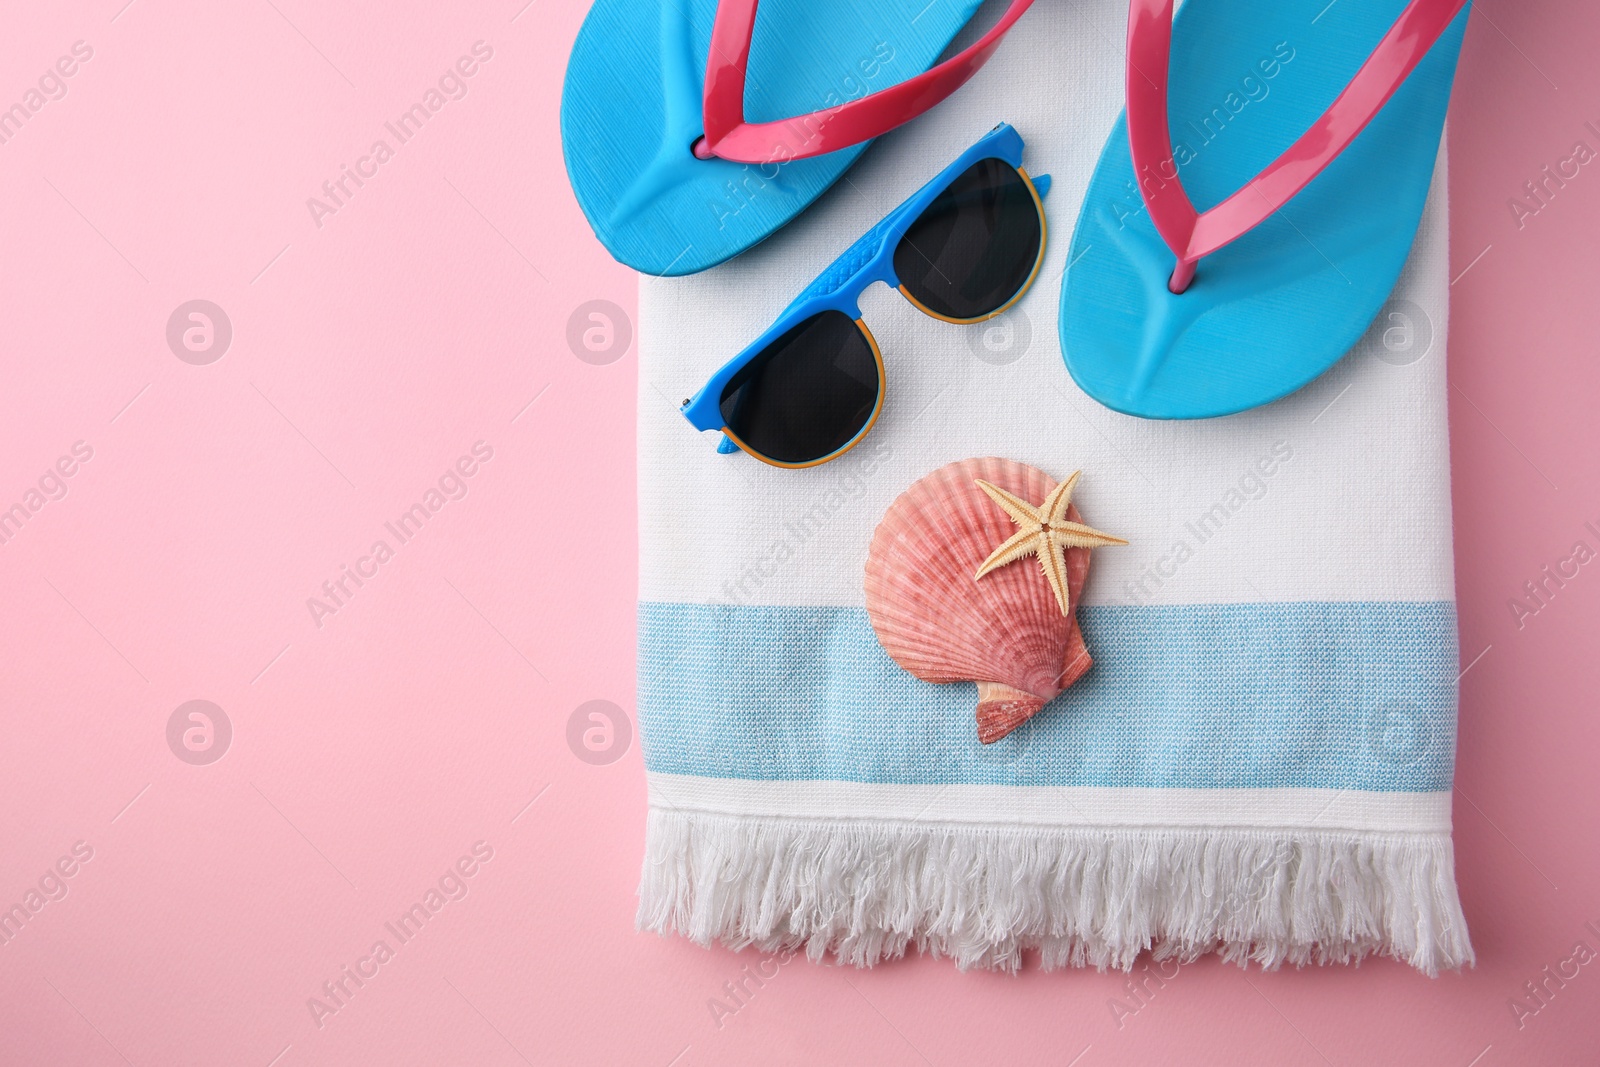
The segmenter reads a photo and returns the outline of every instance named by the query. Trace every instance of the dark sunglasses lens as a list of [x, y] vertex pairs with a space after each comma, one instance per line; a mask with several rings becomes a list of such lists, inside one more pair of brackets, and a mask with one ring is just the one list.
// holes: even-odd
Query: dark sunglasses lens
[[1006, 162], [993, 158], [979, 161], [958, 176], [911, 225], [894, 252], [894, 268], [904, 288], [917, 302], [940, 316], [963, 320], [981, 318], [1000, 309], [1023, 289], [1037, 262], [1043, 237], [1041, 218], [1035, 199], [1021, 174]]
[[843, 448], [867, 426], [879, 401], [880, 385], [878, 363], [870, 342], [852, 317], [838, 311], [824, 311], [806, 319], [774, 341], [730, 380], [719, 401], [726, 427], [753, 451], [776, 462], [799, 464], [820, 460]]

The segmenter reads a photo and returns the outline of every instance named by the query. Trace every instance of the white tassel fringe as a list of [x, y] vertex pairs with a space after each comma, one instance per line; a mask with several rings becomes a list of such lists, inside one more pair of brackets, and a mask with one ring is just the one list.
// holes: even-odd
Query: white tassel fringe
[[1448, 834], [1294, 830], [1017, 828], [752, 817], [651, 808], [637, 924], [660, 933], [677, 931], [700, 943], [775, 950], [804, 947], [808, 957], [864, 966], [904, 955], [908, 946], [970, 966], [1017, 972], [1025, 950], [1039, 950], [1044, 970], [1067, 966], [1129, 969], [1143, 950], [1185, 962], [1212, 951], [1242, 965], [1253, 959], [1268, 970], [1284, 964], [1349, 962], [1374, 953], [1402, 959], [1430, 976], [1474, 961], [1454, 882], [1452, 845]]

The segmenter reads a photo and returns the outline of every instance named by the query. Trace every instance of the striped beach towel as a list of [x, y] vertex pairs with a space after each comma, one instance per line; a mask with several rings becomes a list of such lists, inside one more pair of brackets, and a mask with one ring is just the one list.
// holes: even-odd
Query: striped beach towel
[[[1185, 959], [1209, 951], [1270, 966], [1393, 955], [1430, 974], [1472, 960], [1456, 892], [1450, 826], [1458, 671], [1446, 417], [1447, 225], [1443, 155], [1419, 237], [1400, 285], [1364, 341], [1330, 373], [1292, 397], [1238, 417], [1190, 422], [1150, 422], [1106, 411], [1073, 385], [1058, 352], [1056, 307], [1068, 236], [1101, 143], [1120, 106], [1122, 0], [1037, 7], [995, 61], [943, 107], [880, 141], [814, 209], [756, 250], [703, 275], [641, 283], [639, 427], [640, 572], [638, 709], [650, 800], [639, 925], [732, 946], [791, 947], [862, 966], [918, 948], [973, 966], [1016, 970], [1030, 953], [1044, 966], [1129, 967], [1142, 950]], [[1047, 208], [1053, 238], [1038, 284], [1012, 312], [983, 326], [934, 322], [880, 287], [862, 301], [888, 367], [887, 407], [865, 442], [839, 460], [809, 470], [772, 469], [692, 431], [676, 409], [840, 250], [1001, 119], [1027, 138], [1027, 169], [1055, 177]], [[898, 493], [942, 464], [977, 456], [1008, 456], [1060, 478], [1084, 470], [1073, 499], [1089, 523], [1132, 543], [1097, 552], [1078, 616], [1094, 667], [1030, 721], [992, 746], [977, 742], [972, 684], [925, 684], [901, 670], [882, 650], [863, 609], [863, 569], [874, 528]]]

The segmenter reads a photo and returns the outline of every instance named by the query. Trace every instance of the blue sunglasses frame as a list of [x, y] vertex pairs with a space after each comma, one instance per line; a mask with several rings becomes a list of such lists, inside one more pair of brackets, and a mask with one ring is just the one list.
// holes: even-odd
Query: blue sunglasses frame
[[[866, 436], [881, 413], [886, 393], [886, 375], [880, 348], [860, 314], [859, 297], [868, 286], [881, 281], [900, 291], [915, 307], [932, 317], [959, 325], [981, 322], [1004, 313], [1026, 293], [1037, 278], [1045, 253], [1048, 232], [1042, 203], [1052, 183], [1048, 175], [1030, 177], [1021, 165], [1024, 140], [1010, 124], [1000, 123], [854, 243], [801, 292], [766, 331], [717, 371], [695, 396], [682, 404], [681, 413], [699, 431], [721, 430], [724, 435], [717, 449], [722, 454], [740, 450], [769, 465], [793, 469], [819, 465], [844, 454]], [[819, 459], [797, 463], [776, 461], [745, 445], [723, 422], [720, 398], [729, 381], [776, 340], [804, 320], [825, 311], [839, 311], [849, 316], [871, 345], [879, 372], [878, 402], [863, 428], [842, 447]], [[934, 311], [917, 301], [901, 283], [893, 267], [894, 252], [910, 226], [956, 178], [977, 162], [990, 158], [1001, 160], [1016, 169], [1031, 192], [1040, 218], [1040, 246], [1037, 260], [1023, 284], [1001, 307], [972, 319], [953, 319]]]

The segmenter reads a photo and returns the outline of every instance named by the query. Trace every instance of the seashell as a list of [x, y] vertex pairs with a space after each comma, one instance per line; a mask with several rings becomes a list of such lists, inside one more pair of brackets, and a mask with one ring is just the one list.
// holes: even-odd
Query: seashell
[[[1092, 662], [1074, 615], [1091, 562], [1089, 547], [1065, 549], [1069, 608], [1064, 611], [1036, 559], [1030, 557], [996, 568], [977, 580], [974, 575], [997, 548], [1018, 532], [1018, 524], [977, 484], [980, 479], [1033, 505], [1045, 499], [1058, 483], [1037, 468], [1000, 457], [953, 462], [920, 479], [892, 503], [876, 530], [869, 549], [865, 578], [865, 606], [877, 638], [894, 661], [919, 679], [935, 683], [974, 681], [978, 685], [977, 724], [979, 741], [989, 745], [1021, 725], [1088, 670]], [[1068, 508], [1067, 518], [1081, 523], [1076, 507]]]

